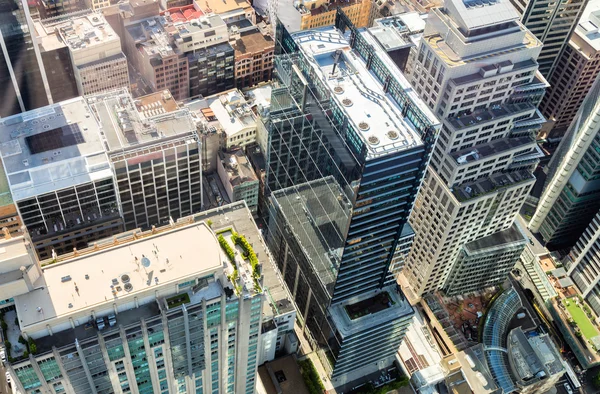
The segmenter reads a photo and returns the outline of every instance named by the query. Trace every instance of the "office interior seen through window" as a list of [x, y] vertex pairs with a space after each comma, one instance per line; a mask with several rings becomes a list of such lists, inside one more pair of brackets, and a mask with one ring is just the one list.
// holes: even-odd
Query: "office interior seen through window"
[[600, 0], [61, 0], [0, 0], [0, 393], [13, 394], [389, 394], [600, 394]]

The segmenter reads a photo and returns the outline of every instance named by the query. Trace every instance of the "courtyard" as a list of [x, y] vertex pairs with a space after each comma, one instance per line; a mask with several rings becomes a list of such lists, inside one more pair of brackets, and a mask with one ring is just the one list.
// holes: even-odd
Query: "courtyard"
[[600, 334], [594, 325], [587, 316], [582, 303], [580, 303], [577, 297], [572, 297], [563, 299], [563, 303], [574, 321], [581, 331], [582, 335], [588, 340], [590, 340]]

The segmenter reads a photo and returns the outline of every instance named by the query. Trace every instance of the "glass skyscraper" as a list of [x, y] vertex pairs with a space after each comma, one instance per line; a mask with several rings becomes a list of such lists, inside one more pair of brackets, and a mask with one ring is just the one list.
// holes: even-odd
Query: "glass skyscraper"
[[335, 26], [290, 34], [280, 23], [276, 30], [276, 86], [272, 91], [270, 116], [265, 122], [269, 143], [267, 157], [267, 187], [270, 194], [269, 242], [275, 260], [297, 304], [300, 323], [337, 387], [390, 365], [413, 312], [389, 269], [396, 254], [406, 253], [407, 243], [402, 241], [403, 231], [425, 172], [437, 134], [438, 124], [434, 116], [412, 90], [404, 77], [370, 33], [355, 28], [339, 9]]

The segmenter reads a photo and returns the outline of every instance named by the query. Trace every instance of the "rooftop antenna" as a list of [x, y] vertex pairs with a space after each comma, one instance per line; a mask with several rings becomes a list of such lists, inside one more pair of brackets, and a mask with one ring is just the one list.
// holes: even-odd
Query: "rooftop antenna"
[[334, 55], [334, 63], [333, 68], [331, 74], [332, 75], [336, 74], [335, 73], [336, 67], [338, 63], [342, 53], [341, 50], [337, 49]]

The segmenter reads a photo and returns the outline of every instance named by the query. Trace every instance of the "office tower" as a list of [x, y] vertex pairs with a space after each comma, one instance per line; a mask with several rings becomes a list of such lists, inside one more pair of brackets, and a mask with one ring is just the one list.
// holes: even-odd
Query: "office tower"
[[600, 313], [600, 277], [598, 273], [600, 270], [599, 258], [600, 254], [600, 213], [597, 213], [590, 222], [589, 224], [569, 253], [567, 257], [563, 260], [567, 273], [583, 297], [598, 316]]
[[550, 2], [541, 0], [510, 0], [511, 4], [515, 7], [521, 16], [521, 22], [528, 29], [543, 43], [543, 47], [538, 58], [539, 70], [545, 78], [550, 78], [562, 52], [567, 45], [572, 34], [576, 27], [588, 0], [562, 0], [554, 2]]
[[0, 117], [4, 117], [45, 106], [52, 102], [50, 90], [39, 51], [35, 38], [32, 33], [34, 29], [26, 0], [1, 0], [0, 5], [0, 49], [2, 56], [0, 56], [0, 85], [2, 89], [0, 96]]
[[303, 331], [316, 349], [335, 387], [343, 387], [369, 374], [390, 367], [413, 311], [389, 270], [428, 163], [437, 134], [438, 123], [435, 117], [416, 95], [402, 74], [368, 31], [356, 29], [342, 12], [338, 11], [336, 26], [290, 34], [281, 23], [277, 27], [275, 66], [279, 85], [272, 90], [270, 114], [265, 122], [269, 143], [267, 155], [267, 189], [270, 193], [269, 242], [274, 259], [296, 302]]
[[[541, 42], [519, 22], [519, 15], [507, 0], [483, 4], [451, 0], [446, 0], [444, 7], [431, 10], [414, 62], [410, 67], [413, 88], [444, 122], [432, 157], [431, 165], [411, 216], [411, 224], [416, 234], [403, 274], [417, 295], [443, 289], [452, 292], [450, 273], [458, 259], [475, 258], [464, 246], [478, 240], [480, 245], [506, 245], [513, 254], [512, 246], [503, 242], [502, 232], [510, 229], [535, 180], [532, 172], [542, 154], [535, 140], [537, 132], [545, 120], [536, 108], [548, 84], [539, 73], [536, 59], [541, 49]], [[473, 289], [481, 278], [477, 276], [465, 275], [460, 287]], [[484, 260], [493, 268], [496, 261]], [[498, 275], [490, 274], [490, 278], [500, 279]], [[486, 287], [494, 284], [486, 281]]]
[[311, 29], [333, 25], [336, 20], [337, 10], [339, 8], [343, 9], [344, 13], [349, 17], [354, 25], [360, 28], [369, 26], [371, 21], [371, 14], [374, 10], [374, 6], [370, 0], [331, 1], [319, 0], [303, 0], [296, 2], [292, 2], [284, 0], [275, 0], [269, 2], [269, 11], [272, 21], [280, 20], [282, 25], [291, 33], [301, 30]]
[[92, 241], [110, 236], [123, 230], [119, 209], [118, 199], [109, 162], [100, 133], [100, 128], [83, 98], [79, 97], [0, 120], [0, 152], [12, 197], [40, 258], [50, 258], [54, 249], [58, 255], [83, 246]]
[[559, 138], [563, 136], [572, 121], [600, 71], [600, 37], [597, 32], [600, 25], [600, 1], [592, 0], [587, 5], [565, 49], [558, 58], [554, 72], [549, 80], [550, 86], [540, 105], [540, 109], [549, 122], [548, 126], [544, 126], [542, 133], [544, 138]]
[[229, 38], [227, 26], [219, 15], [206, 15], [200, 10], [188, 5], [185, 9], [170, 10], [163, 15], [130, 22], [125, 25], [124, 38], [124, 46], [127, 59], [141, 75], [153, 90], [158, 91], [168, 89], [178, 101], [189, 97], [208, 96], [234, 87], [234, 50], [228, 42]]
[[529, 224], [531, 231], [541, 234], [548, 248], [552, 250], [572, 247], [577, 241], [596, 213], [600, 208], [600, 187], [597, 180], [600, 176], [600, 159], [597, 154], [600, 144], [600, 134], [597, 122], [600, 117], [600, 81], [597, 79], [582, 104], [548, 166], [548, 174], [545, 188], [539, 201], [538, 207]]
[[35, 2], [35, 7], [41, 19], [47, 19], [56, 17], [81, 11], [87, 8], [84, 0], [40, 0]]
[[134, 100], [127, 90], [89, 97], [87, 101], [102, 128], [106, 150], [117, 187], [119, 206], [126, 230], [138, 228], [148, 229], [153, 225], [161, 225], [202, 210], [202, 176], [199, 143], [195, 124], [187, 108], [179, 108], [168, 91], [152, 94]]
[[[121, 43], [120, 39], [101, 14], [87, 11], [83, 11], [68, 16], [33, 22], [43, 59], [45, 54], [51, 58], [43, 63], [51, 67], [53, 63], [52, 55], [64, 52], [68, 54], [69, 68], [72, 72], [72, 78], [64, 77], [63, 88], [72, 89], [71, 85], [75, 85], [75, 95], [85, 96], [102, 92], [125, 88], [129, 89], [129, 79], [127, 59], [121, 50]], [[47, 75], [51, 75], [49, 82], [51, 86], [59, 76], [55, 73], [50, 73], [47, 66]]]
[[[9, 370], [17, 389], [23, 393], [42, 392], [63, 392], [69, 394], [104, 393], [221, 393], [254, 394], [262, 342], [262, 312], [270, 308], [263, 290], [263, 271], [272, 270], [267, 251], [247, 208], [242, 202], [145, 232], [135, 231], [120, 234], [95, 246], [64, 257], [54, 264], [45, 265], [43, 274], [35, 280], [33, 289], [13, 297], [22, 336], [35, 344], [36, 352], [27, 357], [22, 354], [24, 346], [12, 346]], [[235, 248], [234, 234], [246, 238], [248, 247], [258, 260], [254, 264], [237, 252], [230, 261], [226, 252]], [[12, 328], [15, 321], [5, 321]]]
[[[260, 32], [257, 27], [251, 30], [239, 33], [232, 45], [235, 52], [235, 84], [238, 89], [248, 88], [263, 82], [271, 81], [273, 68], [274, 43], [271, 37]], [[229, 40], [234, 41], [233, 35]]]

